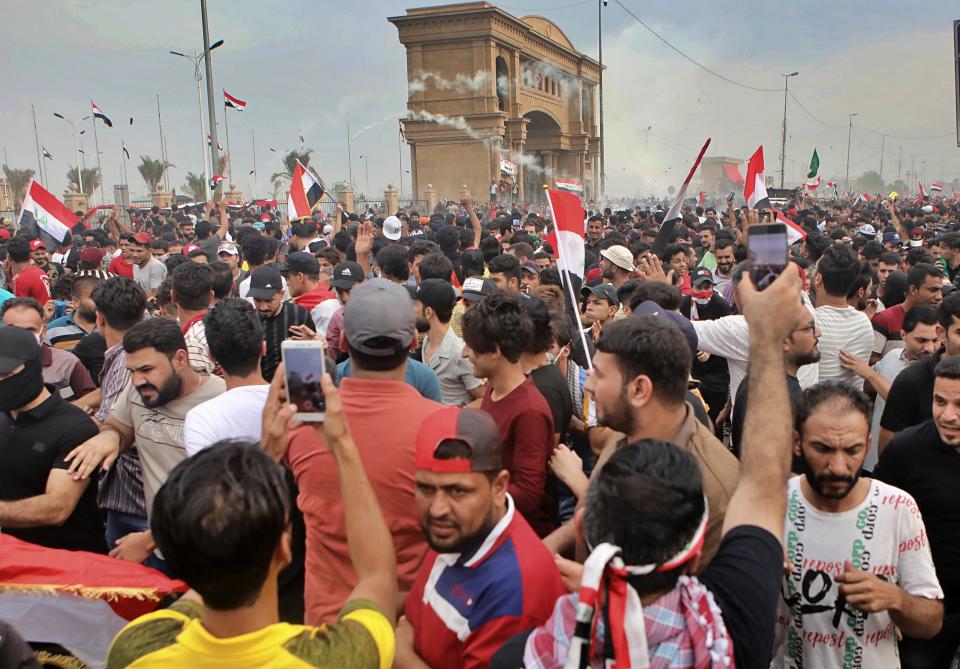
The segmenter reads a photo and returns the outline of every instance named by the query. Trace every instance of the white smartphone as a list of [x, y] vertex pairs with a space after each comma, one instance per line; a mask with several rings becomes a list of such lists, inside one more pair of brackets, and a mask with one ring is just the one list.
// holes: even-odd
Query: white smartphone
[[298, 420], [306, 422], [323, 422], [325, 415], [325, 400], [321, 386], [321, 379], [325, 371], [325, 360], [322, 342], [315, 340], [305, 341], [283, 340], [281, 350], [284, 367], [288, 402], [297, 406], [297, 412], [294, 417]]

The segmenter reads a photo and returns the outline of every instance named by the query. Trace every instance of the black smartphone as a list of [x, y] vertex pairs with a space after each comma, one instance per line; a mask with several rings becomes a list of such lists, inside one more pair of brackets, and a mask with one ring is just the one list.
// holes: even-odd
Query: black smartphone
[[748, 254], [750, 265], [750, 274], [754, 285], [758, 290], [762, 290], [775, 280], [787, 265], [787, 234], [786, 225], [782, 223], [751, 225], [748, 234]]

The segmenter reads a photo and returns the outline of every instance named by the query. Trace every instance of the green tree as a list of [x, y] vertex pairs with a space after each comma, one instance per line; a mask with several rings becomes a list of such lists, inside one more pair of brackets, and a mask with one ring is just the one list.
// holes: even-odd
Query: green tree
[[284, 181], [290, 181], [294, 172], [297, 161], [303, 164], [305, 168], [309, 168], [310, 157], [314, 149], [307, 149], [301, 152], [294, 149], [286, 154], [282, 160], [284, 169], [279, 172], [275, 173], [270, 177], [277, 191]]
[[883, 180], [877, 171], [870, 170], [863, 173], [857, 180], [857, 190], [862, 192], [873, 193], [881, 192], [886, 188]]
[[207, 185], [203, 174], [195, 174], [189, 171], [185, 176], [185, 182], [182, 190], [195, 201], [200, 202], [207, 200]]
[[26, 169], [12, 168], [5, 164], [3, 166], [4, 174], [13, 195], [14, 205], [15, 210], [19, 210], [26, 193], [27, 188], [30, 180], [34, 175], [35, 171], [28, 168]]
[[141, 164], [137, 167], [148, 189], [151, 193], [158, 192], [165, 170], [170, 167], [176, 167], [171, 163], [153, 159], [145, 155], [141, 155]]
[[[101, 183], [101, 175], [98, 168], [85, 168], [81, 170], [82, 182], [82, 192], [88, 196], [92, 196]], [[66, 176], [68, 184], [73, 183], [77, 184], [79, 189], [80, 183], [76, 166], [71, 166], [67, 171]]]

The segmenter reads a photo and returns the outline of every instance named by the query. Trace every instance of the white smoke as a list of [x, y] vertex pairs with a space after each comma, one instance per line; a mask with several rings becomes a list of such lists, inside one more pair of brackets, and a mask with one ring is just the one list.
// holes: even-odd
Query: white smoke
[[357, 131], [351, 136], [351, 141], [353, 141], [366, 132], [382, 125], [388, 122], [397, 120], [402, 117], [395, 113], [389, 113], [381, 119], [370, 123]]
[[486, 86], [490, 79], [490, 74], [485, 71], [479, 71], [470, 76], [458, 73], [454, 79], [445, 79], [436, 73], [427, 71], [421, 71], [418, 76], [409, 82], [408, 89], [410, 93], [421, 92], [425, 91], [427, 82], [432, 82], [434, 87], [438, 90], [453, 90], [460, 93], [475, 93], [480, 91]]

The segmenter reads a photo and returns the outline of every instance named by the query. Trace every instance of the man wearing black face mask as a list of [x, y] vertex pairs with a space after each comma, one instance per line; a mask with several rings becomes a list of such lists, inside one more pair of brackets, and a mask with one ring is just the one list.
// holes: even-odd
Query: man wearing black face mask
[[89, 485], [89, 480], [75, 480], [67, 471], [66, 455], [76, 446], [97, 433], [97, 428], [82, 410], [64, 401], [58, 393], [51, 393], [43, 384], [39, 344], [30, 331], [14, 326], [2, 326], [0, 330], [0, 483], [0, 526], [3, 532], [32, 543], [57, 548], [105, 552], [103, 525], [96, 506], [96, 488]]

